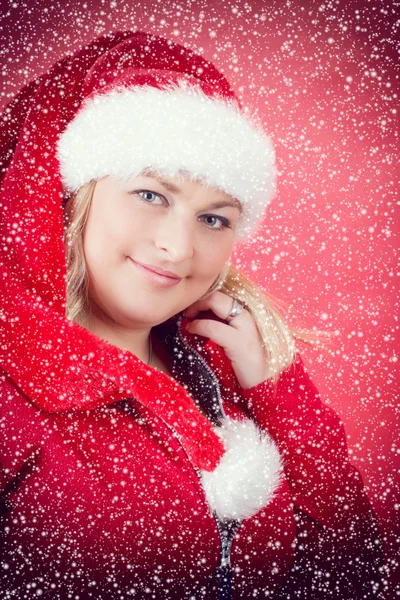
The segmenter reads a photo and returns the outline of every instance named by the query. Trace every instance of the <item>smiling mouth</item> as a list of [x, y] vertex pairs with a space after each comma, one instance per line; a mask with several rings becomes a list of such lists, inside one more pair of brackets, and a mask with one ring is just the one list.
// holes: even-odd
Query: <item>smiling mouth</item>
[[182, 278], [178, 276], [173, 273], [154, 266], [139, 262], [140, 261], [132, 261], [139, 265], [151, 271], [164, 277], [166, 277], [180, 281]]
[[162, 287], [169, 287], [177, 285], [181, 280], [180, 278], [167, 276], [156, 272], [148, 268], [142, 264], [129, 258], [131, 261], [142, 274], [145, 278], [149, 280], [156, 285]]

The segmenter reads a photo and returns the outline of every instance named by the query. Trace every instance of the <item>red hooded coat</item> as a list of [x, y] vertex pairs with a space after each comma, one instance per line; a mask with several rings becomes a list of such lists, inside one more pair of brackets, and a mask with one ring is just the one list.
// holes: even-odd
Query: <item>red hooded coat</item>
[[[220, 583], [221, 530], [208, 504], [199, 473], [215, 470], [225, 449], [207, 417], [215, 402], [233, 419], [250, 418], [274, 439], [284, 463], [284, 474], [271, 502], [235, 529], [230, 555], [231, 569], [222, 572], [232, 579], [232, 598], [327, 598], [348, 599], [380, 597], [381, 544], [378, 529], [360, 477], [349, 459], [343, 425], [332, 409], [322, 403], [300, 356], [282, 373], [276, 387], [268, 380], [249, 390], [242, 390], [223, 350], [212, 341], [185, 333], [180, 314], [153, 329], [176, 364], [176, 379], [148, 366], [129, 352], [108, 344], [65, 317], [65, 260], [60, 179], [54, 149], [58, 136], [75, 111], [82, 73], [106, 50], [133, 34], [128, 32], [105, 37], [57, 64], [50, 73], [29, 84], [5, 111], [1, 130], [2, 182], [0, 324], [0, 473], [1, 477], [0, 586], [1, 598], [24, 598], [120, 600], [125, 598], [208, 599], [225, 598], [227, 587]], [[60, 95], [62, 81], [72, 90], [70, 99]]]

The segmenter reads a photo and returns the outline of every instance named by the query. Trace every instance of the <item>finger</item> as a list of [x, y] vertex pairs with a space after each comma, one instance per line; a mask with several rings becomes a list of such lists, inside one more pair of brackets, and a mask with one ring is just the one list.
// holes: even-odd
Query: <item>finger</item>
[[226, 320], [227, 317], [232, 309], [233, 304], [233, 300], [230, 296], [218, 291], [212, 294], [208, 297], [199, 300], [186, 309], [185, 314], [186, 318], [194, 318], [202, 311], [210, 309], [221, 319]]
[[208, 303], [209, 297], [206, 298], [202, 299], [201, 299], [195, 302], [187, 308], [184, 311], [184, 316], [188, 318], [194, 318], [199, 312], [203, 310], [207, 310], [209, 308], [209, 304]]
[[217, 344], [222, 347], [230, 354], [235, 347], [237, 348], [240, 340], [239, 339], [240, 333], [228, 325], [215, 320], [205, 319], [203, 320], [195, 320], [189, 323], [186, 328], [191, 334], [200, 335], [209, 338]]
[[[217, 292], [214, 292], [205, 298], [201, 298], [188, 307], [185, 311], [185, 315], [189, 318], [193, 318], [200, 312], [211, 308]], [[221, 295], [226, 296], [228, 299], [229, 297], [224, 294]], [[232, 303], [232, 298], [231, 301]]]

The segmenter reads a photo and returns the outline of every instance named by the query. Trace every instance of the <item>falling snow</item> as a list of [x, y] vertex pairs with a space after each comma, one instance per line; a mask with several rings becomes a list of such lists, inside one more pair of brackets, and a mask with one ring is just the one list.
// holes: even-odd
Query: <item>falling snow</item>
[[[278, 170], [276, 194], [257, 230], [233, 248], [232, 264], [279, 301], [290, 326], [332, 334], [324, 352], [296, 341], [301, 358], [284, 370], [274, 395], [271, 380], [243, 390], [224, 351], [180, 329], [181, 322], [159, 333], [174, 360], [173, 379], [156, 375], [128, 351], [96, 342], [63, 317], [64, 266], [59, 262], [62, 242], [53, 232], [61, 230], [61, 211], [44, 196], [45, 187], [59, 200], [57, 182], [47, 183], [46, 173], [56, 165], [51, 137], [43, 139], [22, 168], [14, 170], [0, 199], [0, 230], [2, 280], [0, 313], [1, 359], [0, 459], [0, 598], [121, 600], [131, 598], [217, 598], [216, 570], [223, 574], [231, 557], [233, 598], [385, 600], [400, 598], [399, 371], [398, 249], [399, 243], [399, 2], [382, 0], [222, 1], [45, 0], [38, 2], [4, 0], [1, 11], [1, 106], [3, 110], [25, 85], [45, 74], [58, 62], [104, 34], [138, 30], [165, 37], [205, 56], [228, 78], [248, 117], [258, 122], [274, 143]], [[244, 453], [242, 468], [222, 474], [220, 419], [250, 415], [264, 432], [256, 444], [276, 459], [254, 474], [251, 441], [237, 435]], [[31, 139], [18, 139], [18, 153], [1, 137], [2, 178], [10, 161], [21, 158]], [[52, 103], [43, 107], [31, 132], [52, 120]], [[210, 497], [217, 498], [225, 519], [212, 515]], [[10, 189], [25, 200], [17, 207], [6, 199]], [[59, 81], [57, 102], [73, 93]], [[234, 501], [248, 500], [245, 519]]]

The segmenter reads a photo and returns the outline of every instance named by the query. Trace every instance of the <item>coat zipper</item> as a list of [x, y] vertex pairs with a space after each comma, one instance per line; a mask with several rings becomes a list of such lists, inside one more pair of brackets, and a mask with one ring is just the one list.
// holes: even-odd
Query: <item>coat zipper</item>
[[[212, 515], [214, 519], [219, 536], [220, 542], [220, 562], [216, 573], [218, 584], [218, 600], [231, 600], [232, 596], [231, 579], [231, 567], [230, 558], [231, 548], [234, 536], [241, 525], [241, 521], [230, 521], [222, 522], [213, 511]], [[227, 417], [222, 405], [222, 401], [218, 379], [201, 355], [184, 339], [181, 329], [181, 325], [183, 318], [181, 315], [177, 320], [177, 334], [183, 346], [196, 356], [214, 382], [217, 395], [219, 409], [222, 417]], [[199, 480], [200, 485], [202, 488], [201, 475], [201, 471], [192, 462], [189, 456], [181, 442], [181, 437], [172, 426], [168, 424], [165, 420], [159, 417], [178, 441], [192, 466]], [[194, 596], [189, 596], [190, 599]]]
[[222, 405], [222, 401], [218, 379], [216, 377], [214, 373], [203, 358], [184, 338], [182, 334], [181, 325], [183, 319], [181, 315], [177, 320], [177, 331], [180, 341], [196, 355], [207, 372], [211, 377], [214, 382], [217, 393], [218, 403], [219, 407], [222, 417], [227, 417], [227, 416]]
[[217, 527], [220, 535], [221, 543], [221, 556], [220, 567], [231, 567], [230, 559], [230, 555], [232, 543], [235, 535], [240, 526], [241, 521], [230, 520], [225, 523], [220, 521], [221, 520], [216, 519], [217, 523]]
[[[231, 575], [231, 565], [230, 558], [233, 539], [241, 524], [240, 520], [234, 520], [223, 522], [213, 513], [220, 539], [221, 545], [221, 557], [219, 566], [217, 571], [218, 583], [218, 600], [229, 600], [232, 598]], [[214, 373], [200, 354], [184, 339], [181, 329], [182, 317], [179, 317], [177, 321], [177, 332], [182, 345], [186, 346], [189, 350], [195, 354], [211, 378], [214, 382], [217, 393], [218, 403], [222, 418], [227, 416], [223, 408], [219, 384], [218, 380]], [[197, 473], [201, 484], [201, 478], [200, 471], [195, 469]]]

